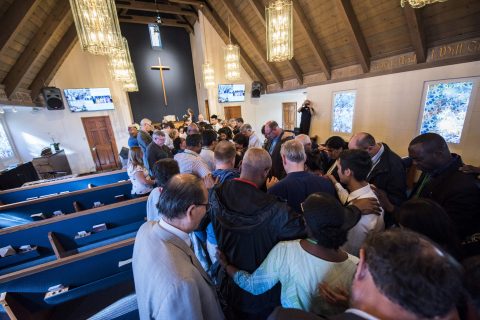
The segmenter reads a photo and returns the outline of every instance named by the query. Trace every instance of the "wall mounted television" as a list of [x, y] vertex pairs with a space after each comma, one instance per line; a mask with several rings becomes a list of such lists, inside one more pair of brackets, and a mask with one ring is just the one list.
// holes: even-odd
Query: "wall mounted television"
[[218, 87], [218, 103], [237, 102], [243, 102], [245, 99], [245, 84], [219, 84]]
[[113, 110], [114, 106], [109, 88], [84, 88], [80, 89], [64, 89], [64, 95], [66, 99], [69, 106], [70, 111], [75, 112], [101, 111], [106, 110]]

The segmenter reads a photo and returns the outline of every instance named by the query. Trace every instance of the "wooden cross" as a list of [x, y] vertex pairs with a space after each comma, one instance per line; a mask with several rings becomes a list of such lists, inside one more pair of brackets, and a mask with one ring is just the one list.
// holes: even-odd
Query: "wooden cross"
[[170, 67], [168, 66], [164, 66], [162, 65], [160, 57], [158, 57], [158, 59], [159, 65], [155, 66], [151, 66], [151, 70], [159, 70], [160, 72], [160, 78], [162, 85], [162, 90], [163, 88], [165, 106], [167, 106], [167, 97], [166, 92], [164, 79], [163, 74], [163, 70], [170, 70]]

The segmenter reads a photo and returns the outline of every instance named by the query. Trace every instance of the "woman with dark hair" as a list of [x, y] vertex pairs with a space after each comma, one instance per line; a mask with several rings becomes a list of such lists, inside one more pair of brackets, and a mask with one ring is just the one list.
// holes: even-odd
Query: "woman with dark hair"
[[179, 167], [177, 161], [173, 159], [169, 158], [165, 158], [155, 162], [152, 169], [157, 187], [152, 190], [148, 198], [146, 207], [147, 211], [147, 221], [158, 221], [160, 218], [160, 214], [157, 207], [159, 197], [164, 187], [171, 177], [175, 175], [180, 173]]
[[403, 203], [396, 214], [396, 221], [401, 227], [406, 228], [424, 235], [434, 241], [453, 256], [459, 259], [461, 254], [459, 241], [457, 237], [451, 220], [443, 207], [433, 200], [424, 198], [416, 198]]
[[143, 159], [143, 153], [141, 147], [132, 147], [129, 152], [129, 156], [127, 166], [127, 173], [130, 179], [132, 184], [132, 188], [131, 193], [133, 197], [144, 196], [149, 194], [153, 188], [154, 182], [150, 177], [147, 170], [144, 166]]
[[221, 141], [225, 140], [229, 141], [232, 140], [233, 135], [231, 129], [227, 127], [223, 127], [218, 130], [218, 141]]
[[226, 256], [218, 250], [218, 256], [220, 263], [238, 286], [250, 293], [256, 295], [262, 294], [280, 282], [281, 286], [281, 302], [283, 307], [301, 309], [326, 316], [342, 313], [345, 308], [335, 303], [331, 303], [324, 297], [320, 295], [317, 289], [318, 284], [322, 283], [341, 292], [349, 292], [358, 259], [339, 248], [347, 241], [347, 232], [360, 220], [360, 214], [346, 209], [331, 195], [324, 193], [314, 193], [308, 197], [302, 205], [308, 235], [307, 239], [279, 242], [270, 252], [267, 257], [257, 269], [252, 273], [238, 269], [227, 261]]
[[178, 153], [183, 153], [186, 148], [186, 139], [181, 137], [178, 137], [174, 139], [173, 142], [174, 147], [172, 151], [172, 154], [175, 155]]
[[343, 137], [337, 136], [332, 136], [326, 140], [324, 149], [329, 159], [325, 164], [324, 172], [327, 174], [333, 174], [338, 180], [338, 176], [336, 176], [337, 167], [336, 162], [339, 156], [342, 151], [348, 149], [348, 143], [344, 141]]

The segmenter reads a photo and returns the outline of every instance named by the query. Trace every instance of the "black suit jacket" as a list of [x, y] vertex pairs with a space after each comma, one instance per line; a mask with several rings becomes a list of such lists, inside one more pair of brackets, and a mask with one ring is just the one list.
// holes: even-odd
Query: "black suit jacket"
[[269, 151], [273, 140], [269, 139], [264, 147], [270, 154], [272, 161], [272, 167], [270, 171], [270, 176], [275, 176], [280, 180], [286, 176], [286, 173], [284, 169], [282, 159], [280, 154], [281, 146], [283, 143], [294, 138], [293, 136], [284, 137], [285, 131], [282, 131], [280, 136], [279, 141], [275, 146], [271, 154]]

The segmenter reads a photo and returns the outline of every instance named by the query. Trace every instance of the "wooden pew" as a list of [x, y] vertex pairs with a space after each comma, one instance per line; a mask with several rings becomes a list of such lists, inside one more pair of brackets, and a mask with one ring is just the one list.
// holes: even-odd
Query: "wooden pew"
[[54, 212], [60, 210], [62, 213], [67, 214], [77, 211], [72, 203], [76, 202], [85, 209], [94, 207], [94, 202], [99, 202], [106, 205], [120, 201], [114, 196], [119, 196], [120, 200], [129, 199], [131, 196], [131, 181], [127, 181], [117, 182], [89, 189], [80, 190], [61, 194], [50, 197], [46, 197], [0, 206], [0, 228], [5, 228], [28, 223], [42, 218], [32, 218], [31, 215], [42, 213], [45, 218], [52, 218]]
[[123, 180], [128, 180], [128, 176], [125, 170], [117, 170], [111, 172], [89, 175], [55, 181], [23, 187], [0, 191], [0, 202], [4, 204], [9, 204], [26, 200], [29, 198], [38, 197], [51, 194], [56, 194], [67, 191], [71, 192], [80, 190], [87, 189], [89, 184], [96, 186], [100, 186], [117, 182]]
[[[147, 198], [144, 197], [66, 215], [56, 217], [19, 226], [0, 230], [0, 247], [11, 246], [16, 249], [23, 245], [31, 245], [33, 250], [11, 256], [0, 258], [0, 277], [14, 273], [76, 254], [131, 237], [135, 237], [137, 231], [145, 219], [145, 210]], [[107, 225], [107, 230], [94, 233], [92, 227], [103, 223]], [[91, 232], [91, 236], [77, 237], [80, 231]]]
[[[4, 292], [1, 297], [0, 302], [10, 319], [86, 319], [121, 298], [132, 294], [134, 290], [133, 275], [131, 265], [131, 259], [133, 251], [134, 238], [130, 238], [121, 241], [63, 258], [6, 275], [0, 277], [0, 290]], [[67, 291], [51, 295], [45, 295], [49, 288], [59, 284], [68, 287]]]

